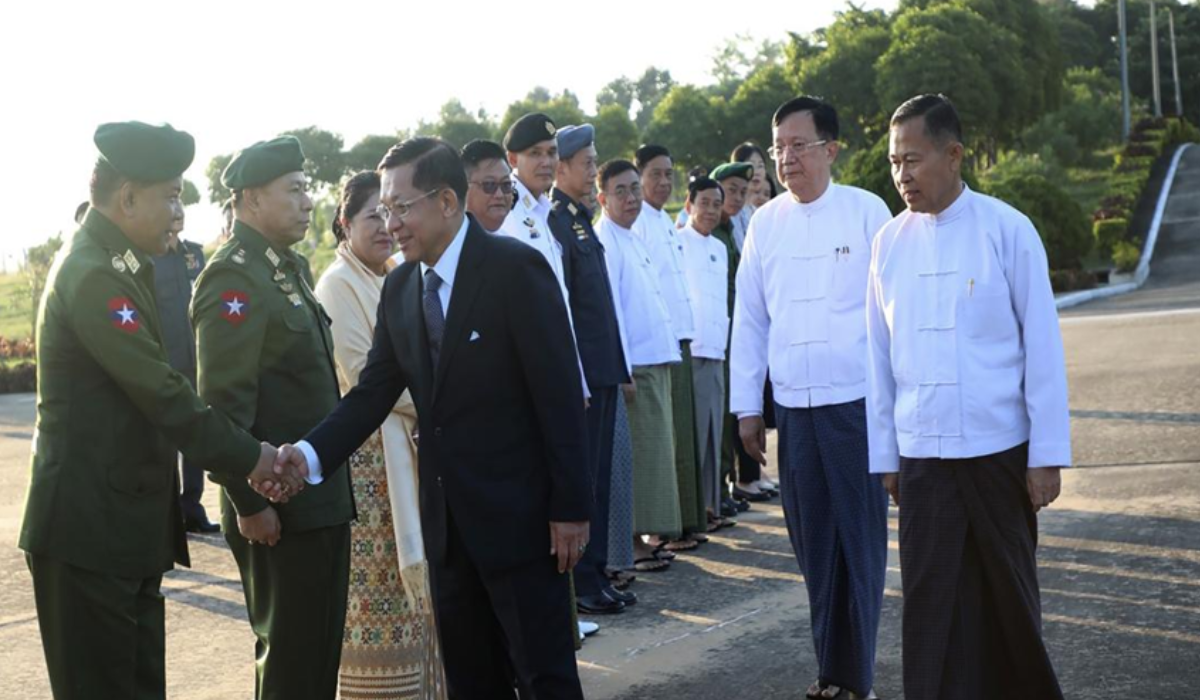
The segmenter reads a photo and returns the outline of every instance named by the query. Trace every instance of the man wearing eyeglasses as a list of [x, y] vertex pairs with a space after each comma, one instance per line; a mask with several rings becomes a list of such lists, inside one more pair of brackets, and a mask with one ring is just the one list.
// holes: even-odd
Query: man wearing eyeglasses
[[731, 360], [731, 411], [738, 415], [741, 440], [750, 456], [764, 464], [763, 386], [768, 373], [773, 386], [780, 445], [780, 477], [785, 517], [793, 547], [806, 580], [819, 676], [806, 692], [809, 698], [872, 697], [875, 652], [887, 559], [887, 496], [879, 479], [869, 473], [866, 422], [866, 287], [872, 240], [891, 215], [882, 200], [871, 192], [831, 183], [831, 167], [839, 153], [836, 109], [819, 99], [800, 96], [782, 105], [774, 115], [772, 156], [778, 177], [791, 196], [776, 198], [757, 211], [751, 221], [737, 274]]
[[501, 228], [514, 205], [514, 185], [504, 149], [500, 144], [487, 140], [477, 139], [465, 144], [461, 153], [468, 180], [468, 190], [466, 200], [466, 209], [488, 233], [495, 233]]
[[612, 455], [619, 385], [629, 383], [629, 371], [623, 350], [605, 258], [605, 249], [597, 237], [591, 222], [592, 212], [580, 202], [593, 192], [598, 168], [593, 125], [585, 124], [560, 128], [556, 135], [559, 158], [548, 226], [564, 250], [565, 276], [576, 331], [578, 351], [591, 397], [587, 410], [589, 474], [594, 484], [595, 504], [591, 521], [591, 544], [574, 573], [578, 610], [590, 614], [617, 613], [638, 600], [633, 593], [618, 591], [611, 586], [606, 575]]

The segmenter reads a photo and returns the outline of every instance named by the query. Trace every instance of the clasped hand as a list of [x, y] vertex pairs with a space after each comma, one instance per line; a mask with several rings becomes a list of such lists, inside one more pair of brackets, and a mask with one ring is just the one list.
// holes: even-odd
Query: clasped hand
[[247, 477], [248, 484], [262, 496], [275, 503], [285, 503], [304, 489], [306, 483], [305, 479], [309, 474], [307, 463], [301, 452], [290, 445], [285, 445], [279, 450], [264, 441], [261, 445], [260, 457], [255, 467]]

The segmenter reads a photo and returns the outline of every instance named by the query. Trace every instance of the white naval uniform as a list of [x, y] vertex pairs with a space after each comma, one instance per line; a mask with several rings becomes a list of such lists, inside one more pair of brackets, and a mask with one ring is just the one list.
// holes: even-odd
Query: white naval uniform
[[[566, 306], [573, 337], [575, 333], [568, 291], [565, 283], [564, 264], [564, 252], [562, 246], [550, 231], [548, 223], [548, 216], [551, 210], [551, 201], [545, 193], [535, 198], [530, 191], [518, 178], [514, 177], [514, 190], [517, 194], [517, 201], [495, 234], [506, 236], [519, 240], [539, 251], [550, 266], [558, 282], [563, 300]], [[584, 378], [583, 387], [585, 398], [590, 398], [590, 391]], [[582, 364], [580, 359], [580, 371], [583, 378]]]
[[940, 214], [902, 213], [886, 225], [875, 242], [871, 260], [867, 306], [870, 391], [867, 398], [871, 472], [898, 472], [900, 457], [962, 459], [995, 454], [1029, 441], [1029, 467], [1070, 466], [1071, 452], [1067, 386], [1063, 346], [1043, 244], [1029, 218], [1003, 202], [965, 188], [955, 202]]
[[641, 211], [633, 226], [632, 230], [650, 255], [659, 283], [659, 287], [670, 316], [672, 328], [678, 341], [691, 340], [695, 337], [694, 316], [684, 264], [683, 240], [668, 214], [643, 201]]
[[730, 321], [728, 313], [728, 268], [729, 258], [726, 245], [717, 239], [698, 232], [689, 224], [679, 232], [684, 242], [685, 266], [694, 316], [695, 335], [691, 347], [693, 357], [722, 361], [726, 360]]
[[882, 200], [873, 193], [831, 182], [825, 192], [811, 203], [799, 203], [789, 193], [775, 198], [759, 209], [751, 221], [736, 278], [736, 293], [730, 361], [731, 411], [741, 417], [762, 414], [763, 387], [768, 368], [776, 403], [788, 408], [812, 408], [861, 400], [866, 392], [866, 366], [865, 294], [872, 239], [891, 214]]

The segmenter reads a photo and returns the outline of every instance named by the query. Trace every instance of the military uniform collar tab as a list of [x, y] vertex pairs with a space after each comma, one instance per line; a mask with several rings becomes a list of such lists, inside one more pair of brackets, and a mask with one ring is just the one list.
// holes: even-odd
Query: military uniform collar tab
[[572, 217], [576, 217], [581, 215], [587, 218], [591, 219], [591, 212], [586, 206], [578, 202], [562, 191], [558, 188], [554, 188], [551, 194], [553, 205], [561, 208], [565, 207]]
[[[150, 256], [136, 247], [118, 226], [94, 208], [89, 208], [81, 227], [103, 247], [113, 253], [113, 267], [119, 271], [128, 270], [134, 274], [150, 264]], [[122, 264], [117, 264], [118, 258]]]
[[294, 262], [292, 252], [287, 249], [281, 249], [272, 243], [262, 234], [251, 226], [237, 219], [234, 224], [232, 234], [247, 252], [247, 257], [259, 256], [266, 260], [274, 268], [286, 262]]

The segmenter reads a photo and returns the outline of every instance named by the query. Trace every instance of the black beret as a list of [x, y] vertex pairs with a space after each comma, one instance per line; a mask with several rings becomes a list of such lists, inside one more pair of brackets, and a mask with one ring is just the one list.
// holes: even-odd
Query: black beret
[[259, 142], [238, 152], [233, 158], [222, 174], [221, 181], [226, 188], [234, 191], [264, 185], [285, 174], [303, 170], [305, 158], [299, 140], [293, 136], [282, 136], [272, 140]]
[[518, 153], [528, 149], [541, 142], [555, 139], [557, 129], [551, 118], [542, 113], [531, 113], [523, 116], [511, 125], [504, 138], [503, 145], [506, 151]]
[[135, 121], [102, 124], [94, 133], [94, 141], [103, 159], [124, 176], [139, 182], [161, 182], [180, 176], [192, 163], [195, 153], [195, 139], [188, 133], [174, 129], [169, 124], [153, 125]]
[[710, 175], [711, 178], [719, 182], [732, 177], [738, 177], [748, 181], [752, 179], [753, 171], [753, 165], [749, 163], [725, 163], [714, 169]]

